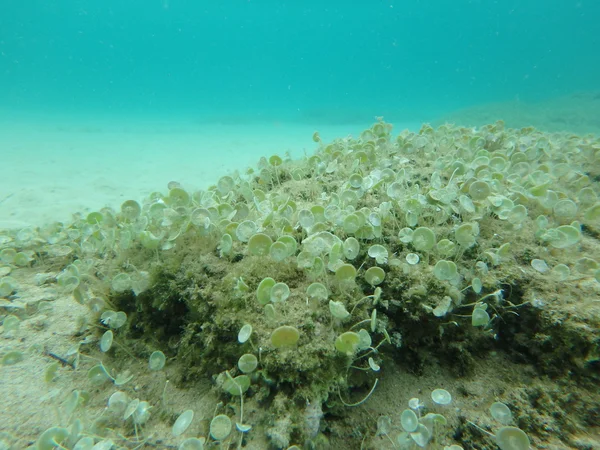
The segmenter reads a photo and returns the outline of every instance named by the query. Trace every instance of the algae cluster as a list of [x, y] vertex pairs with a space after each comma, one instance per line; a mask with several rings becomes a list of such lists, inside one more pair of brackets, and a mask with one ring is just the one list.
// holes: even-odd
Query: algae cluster
[[[598, 236], [600, 228], [600, 140], [594, 137], [543, 133], [531, 128], [506, 129], [501, 121], [475, 130], [448, 125], [392, 135], [392, 126], [380, 119], [356, 138], [346, 137], [325, 144], [315, 132], [316, 153], [299, 161], [275, 155], [260, 160], [257, 169], [228, 175], [204, 191], [189, 192], [173, 181], [166, 193], [154, 192], [142, 203], [128, 199], [118, 212], [109, 208], [75, 217], [72, 222], [5, 232], [0, 238], [0, 257], [4, 266], [0, 287], [8, 302], [20, 291], [9, 271], [27, 267], [60, 271], [56, 277], [40, 281], [53, 283], [91, 311], [89, 321], [81, 325], [81, 334], [101, 335], [102, 365], [93, 365], [91, 379], [126, 385], [127, 375], [108, 374], [119, 359], [146, 358], [160, 350], [176, 371], [175, 383], [182, 387], [200, 378], [211, 379], [227, 408], [213, 418], [237, 424], [226, 433], [211, 431], [202, 445], [250, 449], [260, 433], [273, 448], [328, 448], [329, 418], [343, 417], [348, 408], [366, 404], [380, 381], [385, 382], [386, 360], [399, 359], [416, 374], [434, 358], [458, 376], [471, 375], [475, 361], [491, 350], [504, 351], [525, 362], [535, 364], [541, 375], [562, 376], [567, 373], [584, 385], [598, 380], [600, 275]], [[449, 438], [424, 420], [419, 426], [428, 432], [411, 438], [400, 429], [385, 431], [394, 448], [435, 447]], [[54, 432], [73, 443], [92, 429], [97, 441], [122, 425], [90, 422], [74, 428], [72, 422], [57, 424], [71, 434]], [[160, 400], [147, 399], [154, 409], [132, 410], [135, 428], [162, 419]], [[540, 428], [521, 420], [519, 424], [533, 441], [546, 438]], [[242, 409], [250, 400], [264, 411], [253, 416]], [[351, 445], [370, 445], [367, 434]], [[135, 423], [135, 412], [145, 420]]]

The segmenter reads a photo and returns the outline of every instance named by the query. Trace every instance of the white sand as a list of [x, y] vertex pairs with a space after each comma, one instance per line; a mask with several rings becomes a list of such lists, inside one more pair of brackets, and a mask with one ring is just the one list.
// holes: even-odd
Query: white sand
[[[118, 207], [126, 199], [141, 200], [152, 191], [165, 191], [168, 181], [177, 181], [190, 190], [205, 188], [223, 175], [255, 165], [261, 156], [282, 155], [288, 150], [295, 158], [312, 153], [316, 147], [311, 138], [314, 131], [318, 130], [325, 141], [351, 134], [357, 134], [370, 124], [320, 127], [307, 124], [275, 123], [214, 124], [208, 123], [194, 124], [189, 121], [137, 121], [118, 119], [99, 119], [68, 117], [46, 116], [22, 116], [8, 120], [3, 118], [0, 125], [0, 150], [2, 169], [0, 180], [0, 228], [17, 228], [57, 221], [68, 221], [74, 212], [89, 212], [105, 206]], [[408, 127], [397, 126], [396, 131]]]

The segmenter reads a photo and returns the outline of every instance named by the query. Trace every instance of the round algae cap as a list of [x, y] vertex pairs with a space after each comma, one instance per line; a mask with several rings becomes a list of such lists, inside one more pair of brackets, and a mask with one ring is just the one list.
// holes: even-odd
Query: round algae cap
[[258, 361], [255, 355], [251, 354], [244, 354], [239, 358], [238, 363], [238, 368], [244, 373], [249, 373], [254, 371], [258, 365]]
[[194, 414], [194, 410], [187, 410], [181, 414], [177, 419], [174, 424], [172, 428], [172, 432], [173, 436], [179, 436], [185, 432], [188, 428], [193, 420]]
[[290, 326], [281, 326], [273, 331], [271, 335], [271, 341], [272, 345], [276, 348], [289, 347], [296, 345], [299, 339], [299, 332], [297, 328]]
[[228, 437], [232, 429], [232, 424], [230, 418], [224, 414], [220, 414], [213, 418], [210, 424], [210, 434], [215, 440], [220, 441]]
[[530, 447], [530, 442], [528, 436], [519, 428], [507, 426], [509, 427], [503, 427], [496, 432], [496, 442], [501, 450], [528, 450]]
[[442, 405], [447, 405], [451, 403], [452, 399], [451, 394], [447, 391], [443, 389], [436, 389], [432, 391], [431, 396], [432, 400], [436, 403]]
[[252, 325], [248, 324], [244, 324], [241, 328], [238, 334], [238, 342], [243, 343], [245, 343], [249, 339], [251, 335], [253, 330]]
[[508, 406], [503, 403], [499, 402], [495, 402], [490, 406], [489, 410], [492, 416], [497, 420], [503, 424], [506, 425], [512, 421], [512, 413], [508, 407]]

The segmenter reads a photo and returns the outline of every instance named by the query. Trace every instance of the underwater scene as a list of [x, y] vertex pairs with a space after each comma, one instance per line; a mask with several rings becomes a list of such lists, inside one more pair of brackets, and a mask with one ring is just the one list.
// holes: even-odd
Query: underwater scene
[[589, 0], [374, 0], [368, 1], [181, 0], [3, 0], [0, 9], [0, 450], [237, 450], [600, 450], [600, 2]]

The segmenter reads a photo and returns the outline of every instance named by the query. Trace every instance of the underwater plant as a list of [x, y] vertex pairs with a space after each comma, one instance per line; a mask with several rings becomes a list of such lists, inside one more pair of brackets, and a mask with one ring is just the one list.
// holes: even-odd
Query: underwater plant
[[[75, 351], [45, 367], [44, 376], [48, 386], [56, 385], [62, 366], [81, 365], [94, 392], [111, 388], [106, 414], [117, 439], [144, 444], [144, 427], [163, 419], [181, 449], [251, 445], [259, 432], [276, 448], [318, 448], [332, 430], [322, 424], [346, 409], [365, 404], [385, 378], [386, 362], [394, 358], [419, 370], [438, 358], [457, 372], [468, 370], [482, 353], [496, 347], [504, 322], [521, 331], [533, 319], [518, 314], [542, 311], [562, 282], [577, 280], [595, 300], [600, 267], [593, 250], [600, 225], [600, 194], [596, 178], [600, 147], [597, 138], [544, 134], [532, 129], [509, 130], [500, 122], [473, 130], [449, 125], [392, 135], [390, 125], [381, 120], [359, 135], [326, 143], [315, 133], [316, 152], [298, 161], [276, 155], [259, 160], [258, 169], [224, 176], [203, 191], [189, 192], [177, 183], [169, 183], [167, 193], [154, 192], [142, 202], [127, 200], [116, 210], [108, 208], [76, 216], [72, 222], [21, 230], [0, 239], [0, 295], [8, 304], [21, 288], [16, 271], [34, 269], [43, 263], [58, 270], [38, 280], [52, 284], [88, 310]], [[425, 414], [419, 399], [395, 416], [378, 418], [375, 436], [398, 448], [430, 446], [448, 428], [443, 409], [454, 402], [448, 390], [434, 389]], [[210, 381], [220, 402], [212, 417], [187, 407], [171, 410], [165, 400], [169, 378], [185, 388], [200, 377]], [[491, 438], [503, 450], [526, 448], [530, 437], [512, 424], [511, 410], [496, 401], [489, 414], [503, 425]], [[66, 439], [92, 437], [79, 446], [109, 442], [95, 434], [72, 433], [72, 420], [41, 433], [38, 448], [75, 447]], [[121, 363], [128, 359], [152, 373], [153, 391], [126, 386], [134, 376]], [[579, 371], [596, 358], [593, 339], [580, 339], [574, 353]], [[21, 315], [3, 316], [3, 335], [11, 339], [21, 332]], [[17, 349], [2, 352], [2, 366], [16, 365], [29, 356]], [[205, 420], [204, 438], [183, 438], [185, 432]], [[69, 394], [70, 417], [83, 394]], [[544, 364], [561, 366], [558, 348]]]

